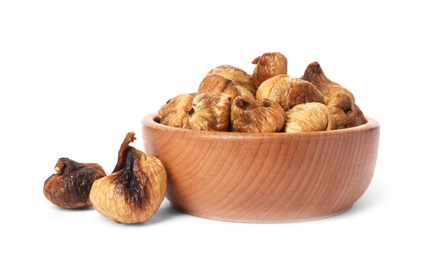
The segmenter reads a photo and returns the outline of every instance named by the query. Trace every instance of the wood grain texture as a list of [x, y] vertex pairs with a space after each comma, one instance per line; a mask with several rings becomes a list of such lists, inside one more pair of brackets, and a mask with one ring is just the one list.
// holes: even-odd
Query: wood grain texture
[[348, 211], [364, 193], [372, 180], [377, 159], [380, 129], [379, 123], [370, 117], [367, 124], [349, 129], [308, 133], [280, 133], [260, 134], [196, 131], [170, 127], [159, 124], [153, 120], [155, 113], [142, 119], [142, 133], [145, 151], [149, 155], [158, 157], [164, 164], [168, 173], [167, 198], [176, 209], [195, 216], [219, 220], [241, 222], [257, 222], [268, 223], [302, 221], [329, 217]]

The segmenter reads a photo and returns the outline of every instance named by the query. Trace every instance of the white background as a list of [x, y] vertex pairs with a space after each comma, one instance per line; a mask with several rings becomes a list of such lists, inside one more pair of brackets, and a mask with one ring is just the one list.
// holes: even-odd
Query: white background
[[[0, 2], [0, 55], [1, 175], [0, 254], [2, 259], [21, 259], [28, 254], [35, 259], [249, 259], [380, 259], [430, 259], [430, 154], [429, 119], [430, 61], [429, 10], [424, 1], [294, 1], [158, 1], [6, 1]], [[207, 71], [218, 65], [230, 64], [252, 72], [251, 60], [270, 50], [282, 52], [289, 60], [289, 75], [299, 77], [310, 62], [318, 61], [328, 77], [351, 90], [365, 114], [377, 120], [381, 126], [380, 148], [375, 174], [370, 187], [350, 211], [338, 216], [318, 221], [278, 224], [250, 224], [223, 222], [198, 218], [177, 212], [165, 201], [157, 213], [147, 223], [140, 225], [117, 224], [101, 216], [93, 209], [72, 211], [59, 209], [46, 200], [42, 191], [44, 180], [54, 172], [53, 167], [59, 157], [68, 157], [80, 162], [98, 162], [110, 174], [115, 166], [119, 147], [127, 131], [135, 131], [138, 137], [133, 146], [143, 150], [140, 124], [143, 117], [155, 111], [170, 98], [178, 94], [194, 91]]]

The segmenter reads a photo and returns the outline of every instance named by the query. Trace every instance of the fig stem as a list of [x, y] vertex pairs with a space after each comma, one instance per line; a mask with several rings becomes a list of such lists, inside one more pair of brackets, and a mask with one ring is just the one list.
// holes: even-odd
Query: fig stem
[[129, 144], [135, 140], [136, 140], [134, 132], [128, 132], [125, 137], [125, 138], [122, 143], [118, 152], [118, 156], [117, 163], [115, 167], [113, 172], [117, 172], [117, 171], [122, 169], [124, 164], [124, 160], [125, 160], [124, 156], [127, 155], [127, 151], [130, 149]]

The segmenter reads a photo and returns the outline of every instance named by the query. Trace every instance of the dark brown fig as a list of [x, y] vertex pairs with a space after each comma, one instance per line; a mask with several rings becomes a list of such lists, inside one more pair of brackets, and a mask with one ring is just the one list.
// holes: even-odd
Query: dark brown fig
[[99, 164], [93, 163], [79, 163], [68, 158], [59, 158], [54, 168], [57, 173], [53, 174], [45, 180], [43, 190], [45, 197], [53, 204], [62, 208], [69, 209], [74, 209], [90, 207], [92, 204], [89, 198], [89, 194], [93, 183], [96, 180], [106, 176], [104, 169]]

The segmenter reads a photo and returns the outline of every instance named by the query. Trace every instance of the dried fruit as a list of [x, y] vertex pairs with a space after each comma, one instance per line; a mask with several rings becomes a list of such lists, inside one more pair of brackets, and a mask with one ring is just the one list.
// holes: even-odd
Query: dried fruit
[[252, 78], [255, 85], [256, 85], [258, 89], [262, 82], [268, 79], [281, 74], [288, 74], [287, 70], [288, 62], [286, 57], [282, 53], [276, 52], [269, 52], [263, 54], [252, 61], [252, 64], [256, 65], [253, 71]]
[[143, 223], [150, 219], [156, 212], [159, 208], [165, 196], [167, 183], [167, 173], [165, 168], [161, 161], [156, 157], [148, 156], [143, 152], [128, 145], [136, 139], [134, 132], [128, 132], [119, 150], [117, 163], [112, 174], [97, 180], [93, 184], [89, 196], [94, 208], [102, 215], [116, 222], [130, 224]]
[[255, 89], [253, 93], [244, 87], [237, 85], [230, 79], [222, 75], [218, 74], [207, 74], [201, 82], [198, 88], [198, 93], [213, 92], [223, 92], [230, 95], [232, 97], [232, 101], [237, 95], [246, 95], [254, 98]]
[[189, 118], [192, 111], [193, 99], [197, 94], [194, 93], [190, 94], [180, 94], [170, 99], [163, 105], [159, 108], [157, 117], [160, 123], [169, 126], [190, 129], [189, 122]]
[[231, 95], [221, 92], [205, 92], [195, 95], [181, 94], [171, 99], [158, 110], [158, 118], [160, 123], [165, 125], [195, 130], [220, 131], [228, 131], [230, 124]]
[[337, 129], [347, 128], [360, 125], [365, 124], [367, 121], [361, 109], [354, 102], [350, 96], [343, 91], [333, 93], [328, 101], [327, 107], [334, 116], [336, 124]]
[[[221, 131], [261, 132], [288, 131], [318, 131], [343, 128], [355, 126], [365, 123], [366, 119], [359, 107], [355, 103], [355, 97], [350, 91], [339, 84], [327, 78], [318, 62], [313, 62], [308, 65], [303, 75], [299, 78], [288, 76], [288, 61], [285, 55], [279, 52], [267, 52], [256, 58], [251, 63], [256, 65], [251, 75], [239, 68], [231, 65], [222, 65], [208, 71], [200, 83], [196, 93], [179, 95], [171, 99], [159, 109], [157, 119], [162, 124], [175, 127], [197, 130]], [[303, 117], [308, 112], [311, 116], [322, 115], [322, 119], [307, 124], [301, 123], [296, 127], [293, 122], [271, 117], [271, 113], [278, 114], [278, 110], [269, 100], [275, 101], [284, 111], [290, 114]], [[298, 107], [291, 111], [296, 106], [309, 103], [319, 103], [328, 107], [315, 104]], [[281, 131], [278, 123], [284, 120]], [[336, 123], [336, 128], [332, 124], [332, 117]], [[288, 124], [292, 125], [289, 129], [285, 129]], [[332, 116], [327, 114], [328, 108]], [[250, 114], [255, 114], [254, 120]], [[227, 104], [229, 99], [231, 105]], [[344, 97], [341, 93], [349, 97]]]
[[268, 79], [261, 84], [256, 93], [256, 99], [268, 98], [274, 100], [282, 106], [285, 110], [289, 110], [298, 104], [310, 102], [315, 102], [324, 103], [324, 98], [322, 94], [314, 85], [307, 81], [302, 79], [298, 78], [291, 77], [285, 74], [281, 74]]
[[222, 65], [215, 68], [209, 71], [207, 74], [217, 74], [229, 79], [237, 86], [239, 86], [246, 89], [254, 96], [257, 88], [251, 76], [243, 70], [242, 69], [235, 66], [230, 65], [226, 64], [227, 65]]
[[334, 117], [326, 105], [316, 102], [307, 103], [299, 104], [294, 107], [286, 112], [286, 122], [285, 131], [290, 133], [295, 132], [305, 132], [322, 131], [326, 131], [336, 129], [336, 125]]
[[311, 62], [307, 67], [301, 79], [303, 79], [311, 83], [322, 93], [325, 98], [325, 104], [327, 104], [332, 95], [337, 92], [342, 92], [346, 94], [350, 97], [353, 102], [355, 102], [355, 98], [352, 92], [346, 88], [335, 82], [327, 78], [318, 62]]
[[236, 132], [260, 133], [279, 132], [284, 126], [285, 119], [284, 110], [276, 101], [266, 98], [257, 100], [249, 97], [236, 97], [232, 103], [231, 114], [231, 120], [232, 130]]
[[90, 200], [89, 195], [93, 182], [98, 179], [106, 176], [104, 169], [99, 164], [93, 163], [80, 163], [65, 157], [63, 158], [59, 158], [54, 168], [57, 173], [53, 174], [45, 180], [43, 190], [45, 197], [53, 204], [62, 208], [69, 209], [74, 209], [90, 207], [92, 205]]
[[190, 124], [190, 128], [194, 130], [224, 131], [228, 131], [230, 123], [230, 119], [231, 97], [225, 93], [219, 92], [212, 92], [210, 93], [203, 93], [196, 96], [193, 100], [193, 112], [190, 116], [189, 122]]

